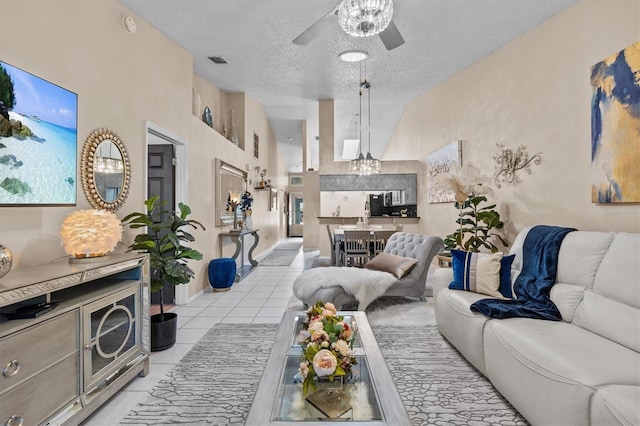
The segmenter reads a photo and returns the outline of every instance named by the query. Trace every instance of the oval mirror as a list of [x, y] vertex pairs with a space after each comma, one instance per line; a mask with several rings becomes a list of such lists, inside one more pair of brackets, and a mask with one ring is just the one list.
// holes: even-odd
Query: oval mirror
[[109, 129], [101, 128], [92, 132], [84, 143], [81, 162], [81, 175], [84, 193], [92, 207], [115, 212], [122, 206], [128, 194], [130, 177], [130, 165], [127, 151], [119, 136]]

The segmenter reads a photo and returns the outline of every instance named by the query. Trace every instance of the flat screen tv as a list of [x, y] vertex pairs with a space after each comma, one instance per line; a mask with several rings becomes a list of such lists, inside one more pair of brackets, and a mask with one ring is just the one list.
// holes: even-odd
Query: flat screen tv
[[77, 129], [77, 94], [6, 63], [0, 60], [0, 206], [69, 205], [76, 205]]

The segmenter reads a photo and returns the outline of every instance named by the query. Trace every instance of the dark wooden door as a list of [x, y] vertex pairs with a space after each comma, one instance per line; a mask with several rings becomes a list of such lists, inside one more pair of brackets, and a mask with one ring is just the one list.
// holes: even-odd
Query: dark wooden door
[[[161, 200], [167, 200], [165, 208], [170, 211], [175, 209], [175, 178], [173, 162], [174, 154], [174, 147], [172, 144], [148, 145], [148, 197], [159, 196]], [[163, 291], [164, 304], [170, 304], [175, 302], [175, 286], [171, 285], [165, 285]], [[157, 292], [152, 294], [151, 303], [160, 303], [160, 294]], [[156, 271], [152, 271], [152, 276], [155, 277]]]

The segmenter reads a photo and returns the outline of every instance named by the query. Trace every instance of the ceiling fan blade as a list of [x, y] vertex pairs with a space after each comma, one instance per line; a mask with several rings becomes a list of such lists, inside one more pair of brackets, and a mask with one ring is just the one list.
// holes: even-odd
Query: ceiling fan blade
[[391, 20], [389, 24], [385, 30], [379, 34], [380, 37], [387, 50], [391, 50], [396, 48], [400, 46], [405, 42], [403, 38], [393, 20]]
[[306, 45], [314, 39], [319, 35], [320, 35], [326, 25], [331, 22], [331, 17], [337, 13], [339, 7], [339, 3], [338, 5], [317, 21], [306, 30], [293, 40], [293, 43], [299, 45]]

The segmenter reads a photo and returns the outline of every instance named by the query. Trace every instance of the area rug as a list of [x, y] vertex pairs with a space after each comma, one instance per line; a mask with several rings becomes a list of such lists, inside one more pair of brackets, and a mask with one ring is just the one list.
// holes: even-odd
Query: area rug
[[259, 266], [290, 266], [291, 264], [299, 253], [299, 250], [275, 250], [275, 248], [272, 252], [260, 260], [258, 262]]
[[[277, 324], [216, 324], [143, 400], [123, 419], [122, 425], [190, 424], [241, 425], [249, 409], [277, 330]], [[486, 379], [471, 366], [441, 336], [435, 327], [398, 327], [376, 326], [374, 331], [413, 425], [456, 424], [526, 425], [526, 421], [503, 399]]]
[[302, 247], [303, 243], [302, 242], [294, 241], [283, 241], [278, 244], [273, 250], [293, 250], [297, 251], [298, 250]]

